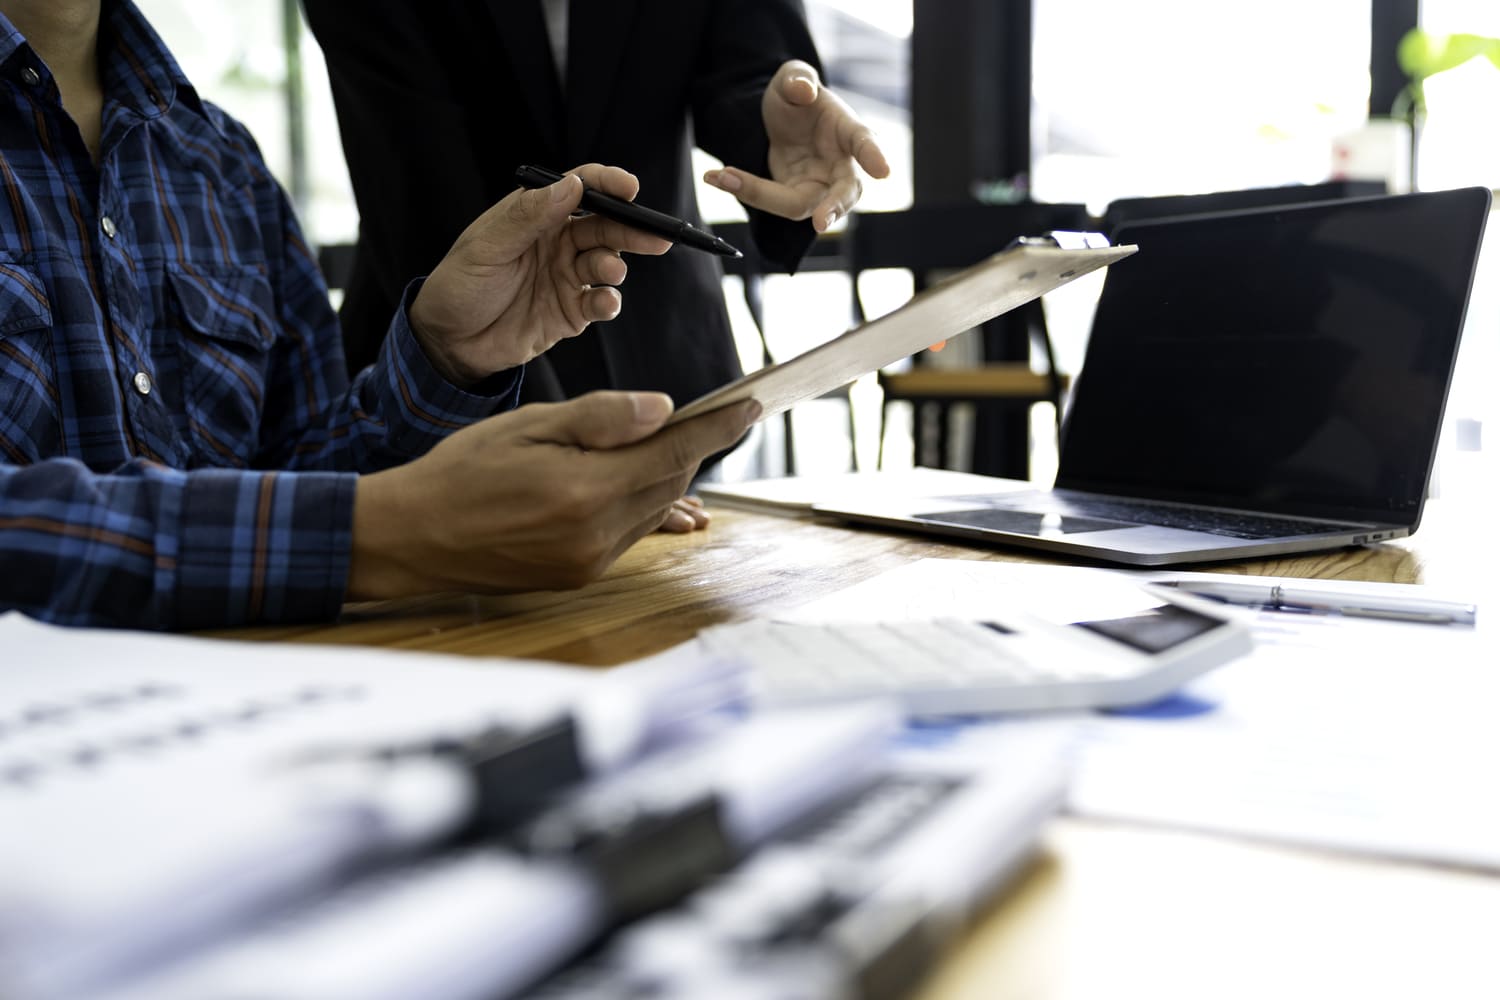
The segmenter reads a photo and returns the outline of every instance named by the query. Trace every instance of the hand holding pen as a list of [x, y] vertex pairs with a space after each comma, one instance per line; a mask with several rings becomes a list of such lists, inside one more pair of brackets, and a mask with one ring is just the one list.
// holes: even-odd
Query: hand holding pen
[[586, 189], [611, 192], [621, 199], [633, 198], [639, 186], [635, 177], [620, 168], [588, 163], [542, 190], [513, 191], [468, 227], [422, 285], [408, 312], [413, 333], [439, 374], [459, 388], [467, 388], [497, 372], [524, 364], [565, 338], [576, 336], [591, 323], [612, 319], [621, 309], [620, 285], [628, 271], [621, 254], [664, 254], [671, 246], [665, 240], [600, 216], [573, 218]]
[[[733, 258], [741, 257], [742, 253], [722, 239], [692, 226], [689, 222], [611, 195], [585, 184], [580, 204], [582, 209], [633, 228], [697, 249]], [[516, 180], [524, 187], [533, 189], [547, 187], [563, 179], [564, 175], [543, 167], [523, 165], [516, 169]]]

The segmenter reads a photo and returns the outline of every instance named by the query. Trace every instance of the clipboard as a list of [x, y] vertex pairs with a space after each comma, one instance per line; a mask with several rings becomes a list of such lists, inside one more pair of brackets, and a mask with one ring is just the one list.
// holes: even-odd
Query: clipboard
[[899, 308], [785, 362], [756, 371], [703, 396], [676, 411], [668, 425], [700, 415], [747, 398], [757, 399], [763, 408], [760, 420], [778, 414], [798, 403], [824, 395], [865, 374], [919, 352], [934, 343], [955, 336], [1033, 300], [1074, 279], [1136, 253], [1136, 245], [1112, 247], [1098, 234], [1062, 234], [1022, 239], [1006, 249], [927, 288]]

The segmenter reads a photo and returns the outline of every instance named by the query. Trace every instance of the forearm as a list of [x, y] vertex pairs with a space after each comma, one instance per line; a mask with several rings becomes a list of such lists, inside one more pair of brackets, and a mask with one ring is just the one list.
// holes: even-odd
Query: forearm
[[353, 475], [326, 473], [265, 473], [230, 470], [179, 471], [137, 461], [108, 474], [95, 474], [76, 461], [57, 459], [26, 467], [0, 466], [0, 607], [63, 624], [162, 629], [210, 628], [265, 622], [320, 620], [334, 617], [342, 603], [347, 580], [354, 487]]
[[430, 519], [444, 516], [440, 510], [425, 509], [422, 499], [416, 495], [412, 478], [386, 472], [361, 477], [356, 484], [348, 588], [350, 600], [374, 600], [402, 597], [439, 588], [423, 572], [423, 550], [431, 547], [422, 540]]

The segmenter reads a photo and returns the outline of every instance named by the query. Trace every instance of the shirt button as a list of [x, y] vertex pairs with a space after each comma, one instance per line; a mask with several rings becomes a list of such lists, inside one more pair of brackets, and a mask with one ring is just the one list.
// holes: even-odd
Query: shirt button
[[37, 86], [40, 82], [40, 77], [38, 73], [34, 68], [27, 66], [21, 70], [21, 77], [24, 83], [29, 86]]
[[147, 396], [151, 392], [152, 386], [152, 381], [149, 375], [143, 371], [137, 373], [133, 376], [132, 383], [136, 391], [143, 396]]
[[117, 230], [116, 225], [110, 216], [106, 215], [101, 218], [101, 229], [108, 238], [113, 239], [116, 235]]

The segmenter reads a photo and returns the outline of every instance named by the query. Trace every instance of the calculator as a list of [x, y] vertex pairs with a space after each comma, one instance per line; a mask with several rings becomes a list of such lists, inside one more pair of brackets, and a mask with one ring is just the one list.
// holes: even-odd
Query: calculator
[[1141, 600], [1109, 617], [1065, 620], [1014, 610], [983, 620], [945, 618], [836, 622], [760, 620], [715, 627], [700, 633], [699, 641], [709, 654], [736, 661], [747, 669], [750, 701], [768, 706], [859, 698], [894, 698], [909, 716], [1012, 713], [1138, 706], [1160, 700], [1197, 677], [1250, 651], [1249, 627], [1230, 609], [1148, 585], [1131, 585]]

